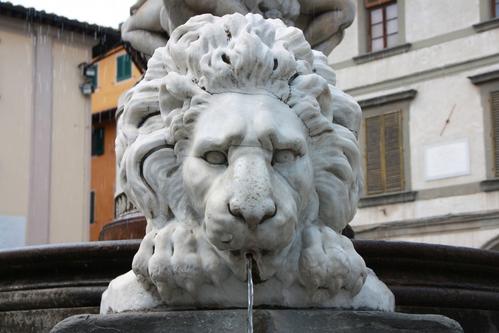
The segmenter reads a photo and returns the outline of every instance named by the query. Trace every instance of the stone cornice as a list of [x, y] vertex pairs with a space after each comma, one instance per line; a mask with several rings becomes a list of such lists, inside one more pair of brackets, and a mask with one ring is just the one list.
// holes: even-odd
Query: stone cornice
[[495, 70], [495, 71], [488, 72], [475, 75], [471, 76], [468, 77], [473, 84], [478, 85], [486, 83], [493, 81], [499, 80], [499, 70]]
[[417, 192], [414, 191], [410, 192], [401, 192], [384, 194], [373, 196], [362, 197], [359, 201], [358, 207], [361, 208], [371, 207], [375, 206], [384, 205], [394, 204], [407, 202], [411, 202], [416, 200]]
[[365, 108], [376, 107], [396, 102], [407, 100], [411, 100], [415, 98], [417, 94], [417, 90], [412, 89], [389, 94], [376, 97], [357, 101], [363, 110]]
[[466, 230], [479, 228], [483, 229], [489, 227], [489, 228], [499, 226], [499, 211], [463, 213], [461, 214], [451, 214], [439, 216], [434, 216], [425, 218], [378, 223], [358, 226], [353, 226], [355, 233], [355, 237], [361, 239], [373, 239], [426, 234], [433, 234], [441, 232], [453, 232], [461, 230]]
[[482, 22], [478, 23], [473, 25], [473, 27], [476, 31], [477, 32], [481, 32], [489, 30], [496, 28], [499, 28], [499, 18], [495, 18]]
[[400, 45], [384, 49], [377, 51], [364, 54], [354, 57], [353, 60], [356, 64], [361, 64], [372, 61], [392, 56], [407, 52], [411, 47], [411, 43], [406, 43]]

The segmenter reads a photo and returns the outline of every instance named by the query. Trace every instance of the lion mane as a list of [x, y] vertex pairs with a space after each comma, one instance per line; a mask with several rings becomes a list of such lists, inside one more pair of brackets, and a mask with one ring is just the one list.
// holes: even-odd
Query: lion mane
[[[182, 164], [198, 117], [203, 111], [211, 95], [226, 92], [252, 92], [265, 91], [289, 106], [308, 129], [308, 144], [314, 170], [316, 219], [310, 224], [302, 227], [298, 253], [292, 254], [283, 266], [287, 270], [276, 274], [276, 279], [287, 285], [298, 284], [305, 290], [312, 290], [309, 305], [333, 305], [347, 306], [347, 301], [327, 302], [340, 290], [344, 291], [343, 299], [357, 295], [364, 284], [367, 274], [364, 262], [341, 232], [354, 216], [362, 184], [357, 136], [362, 112], [355, 100], [335, 87], [335, 73], [327, 64], [327, 59], [322, 53], [312, 50], [299, 29], [288, 27], [278, 19], [264, 19], [258, 14], [235, 14], [218, 17], [207, 14], [194, 17], [174, 31], [166, 46], [157, 49], [149, 62], [145, 77], [121, 99], [116, 150], [119, 183], [130, 200], [140, 209], [147, 219], [146, 235], [133, 262], [133, 272], [144, 286], [167, 304], [194, 304], [200, 286], [212, 286], [223, 289], [224, 283], [231, 283], [231, 273], [213, 248], [203, 238], [200, 226], [200, 213], [184, 191], [182, 179]], [[264, 300], [275, 305], [299, 306], [292, 295], [285, 295], [281, 300]], [[183, 257], [174, 257], [174, 243], [183, 248]], [[230, 303], [230, 298], [222, 292], [217, 294], [221, 301]], [[327, 293], [317, 292], [325, 288]]]

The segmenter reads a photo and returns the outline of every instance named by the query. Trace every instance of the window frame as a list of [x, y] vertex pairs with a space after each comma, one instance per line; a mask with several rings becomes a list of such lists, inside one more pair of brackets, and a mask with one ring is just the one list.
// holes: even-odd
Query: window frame
[[491, 70], [493, 71], [484, 72], [468, 77], [472, 84], [476, 87], [480, 97], [482, 117], [483, 121], [483, 136], [485, 155], [485, 175], [486, 179], [483, 183], [487, 183], [492, 182], [492, 184], [487, 184], [483, 187], [484, 191], [499, 190], [498, 182], [499, 178], [496, 175], [495, 133], [493, 124], [494, 116], [492, 106], [492, 93], [498, 91], [499, 91], [499, 70]]
[[[411, 176], [410, 153], [409, 118], [410, 104], [411, 100], [403, 100], [379, 106], [362, 107], [362, 122], [358, 140], [362, 156], [362, 165], [365, 184], [363, 191], [362, 196], [366, 198], [390, 195], [401, 193], [404, 193], [411, 190]], [[402, 181], [403, 185], [400, 191], [382, 192], [374, 194], [368, 194], [367, 181], [367, 135], [366, 120], [365, 119], [395, 112], [400, 112], [401, 122], [400, 121], [401, 135], [401, 159]]]
[[[494, 89], [493, 87], [489, 92], [489, 96], [488, 101], [490, 111], [489, 112], [489, 118], [491, 121], [492, 137], [493, 157], [492, 155], [493, 163], [493, 178], [499, 178], [499, 167], [498, 169], [499, 161], [499, 139], [498, 134], [499, 130], [498, 126], [499, 114], [499, 86]], [[495, 111], [494, 107], [494, 99], [493, 94], [497, 100], [496, 102], [498, 107]]]
[[99, 65], [96, 63], [91, 66], [94, 67], [95, 71], [95, 75], [91, 80], [92, 85], [94, 90], [97, 90], [99, 82], [98, 77], [99, 79]]
[[[118, 54], [116, 57], [116, 72], [115, 79], [117, 83], [122, 82], [128, 80], [132, 78], [132, 64], [131, 57], [126, 52], [124, 53]], [[128, 58], [129, 70], [128, 76], [120, 76], [120, 70], [119, 72], [120, 66], [120, 59], [122, 59], [123, 58]]]
[[[374, 6], [366, 8], [367, 18], [367, 52], [375, 52], [380, 51], [396, 46], [400, 44], [399, 39], [400, 31], [399, 16], [399, 3], [395, 0], [394, 0]], [[373, 39], [372, 35], [373, 33], [372, 28], [371, 13], [381, 8], [382, 18], [381, 22], [383, 31], [382, 33], [383, 45], [382, 49], [374, 50], [372, 49], [373, 43]], [[394, 45], [388, 46], [388, 37], [387, 28], [388, 24], [387, 15], [387, 8], [393, 4], [397, 4], [397, 41]]]
[[479, 0], [479, 21], [478, 25], [480, 25], [480, 23], [484, 23], [497, 20], [499, 17], [499, 12], [497, 12], [496, 7], [496, 0]]
[[499, 80], [495, 80], [491, 82], [480, 84], [479, 88], [480, 88], [481, 99], [483, 112], [485, 140], [486, 160], [486, 179], [499, 179], [499, 173], [496, 169], [496, 161], [499, 157], [495, 152], [496, 146], [496, 137], [494, 125], [494, 117], [492, 105], [492, 93], [498, 91], [499, 91]]
[[[365, 0], [357, 0], [357, 24], [359, 33], [357, 34], [358, 42], [358, 48], [359, 56], [353, 58], [360, 57], [371, 54], [382, 54], [387, 54], [393, 50], [403, 46], [411, 47], [407, 44], [405, 30], [405, 0], [389, 0], [397, 3], [398, 11], [398, 40], [396, 45], [376, 51], [370, 51], [369, 46], [368, 33], [369, 27], [367, 27], [369, 10], [366, 6]], [[373, 8], [377, 5], [374, 5], [368, 8]], [[367, 61], [375, 60], [373, 58]], [[392, 55], [398, 54], [396, 53]]]
[[[96, 127], [92, 127], [91, 144], [91, 155], [92, 157], [96, 157], [101, 156], [105, 154], [105, 127], [103, 126], [100, 126]], [[96, 143], [94, 143], [94, 131], [98, 131], [102, 132], [102, 137], [101, 141], [102, 141], [101, 145], [101, 149], [96, 149], [95, 147]]]

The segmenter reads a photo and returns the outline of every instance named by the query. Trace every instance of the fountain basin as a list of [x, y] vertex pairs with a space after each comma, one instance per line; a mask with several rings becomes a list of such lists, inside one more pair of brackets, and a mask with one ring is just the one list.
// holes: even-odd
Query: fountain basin
[[[130, 269], [132, 259], [140, 244], [139, 240], [111, 241], [31, 247], [0, 252], [0, 326], [3, 332], [49, 332], [56, 323], [71, 315], [98, 313], [101, 295], [110, 280]], [[499, 252], [488, 251], [465, 248], [402, 242], [362, 241], [353, 241], [356, 249], [378, 276], [394, 293], [398, 311], [409, 313], [441, 314], [458, 321], [466, 332], [496, 332], [499, 325]]]
[[[435, 332], [444, 333], [463, 332], [458, 323], [448, 318], [438, 315], [415, 315], [399, 313], [368, 311], [339, 311], [327, 310], [295, 309], [279, 310], [254, 310], [254, 333], [296, 333], [300, 332], [329, 333], [366, 333], [377, 332], [394, 333], [398, 332], [403, 333]], [[105, 333], [111, 331], [133, 333], [156, 333], [167, 332], [171, 333], [190, 332], [216, 332], [221, 333], [244, 332], [246, 327], [246, 315], [245, 310], [197, 310], [193, 311], [175, 311], [163, 312], [127, 313], [111, 315], [80, 315], [68, 318], [55, 326], [51, 333]]]

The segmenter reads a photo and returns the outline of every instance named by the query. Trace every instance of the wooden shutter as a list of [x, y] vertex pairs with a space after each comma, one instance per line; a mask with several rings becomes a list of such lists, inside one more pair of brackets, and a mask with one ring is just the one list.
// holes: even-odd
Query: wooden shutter
[[495, 172], [495, 176], [499, 178], [499, 91], [491, 92], [491, 108], [493, 127], [494, 149]]
[[364, 1], [365, 5], [365, 8], [369, 9], [370, 8], [384, 4], [392, 2], [395, 2], [392, 0], [366, 0]]
[[387, 192], [398, 192], [404, 189], [403, 141], [402, 136], [402, 115], [400, 111], [389, 113], [378, 116], [367, 118], [365, 122], [366, 130], [366, 175], [367, 195], [379, 194]]
[[402, 141], [401, 118], [401, 112], [395, 112], [384, 115], [384, 147], [385, 169], [385, 192], [389, 192], [402, 191], [404, 185], [403, 170]]
[[377, 116], [375, 117], [367, 118], [365, 122], [366, 130], [366, 176], [367, 194], [378, 194], [383, 192], [384, 190], [382, 175], [382, 164], [381, 153], [382, 135], [381, 130], [382, 116]]

